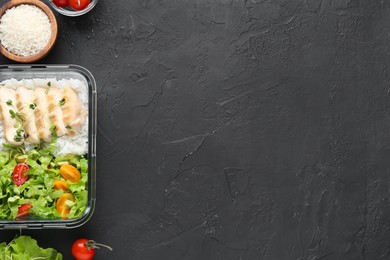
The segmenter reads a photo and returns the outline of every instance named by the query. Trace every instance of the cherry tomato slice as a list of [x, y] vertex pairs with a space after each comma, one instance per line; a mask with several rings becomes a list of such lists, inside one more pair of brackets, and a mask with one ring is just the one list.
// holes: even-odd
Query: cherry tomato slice
[[23, 163], [18, 163], [15, 167], [13, 171], [12, 177], [14, 182], [17, 186], [19, 186], [23, 184], [28, 180], [29, 176], [30, 175], [24, 174], [29, 170], [29, 166], [27, 164]]
[[64, 179], [69, 181], [73, 183], [77, 183], [80, 181], [81, 177], [80, 171], [75, 167], [69, 164], [63, 164], [60, 168], [60, 174]]
[[69, 5], [69, 1], [67, 0], [53, 0], [53, 2], [56, 6], [61, 7], [65, 7]]
[[53, 185], [55, 189], [60, 190], [68, 190], [69, 188], [69, 186], [65, 181], [61, 180], [55, 180]]
[[95, 254], [95, 249], [87, 246], [89, 244], [89, 240], [84, 238], [82, 238], [75, 241], [72, 246], [72, 254], [75, 258], [77, 260], [92, 260]]
[[85, 9], [89, 4], [90, 4], [91, 0], [69, 0], [69, 4], [71, 8], [78, 11], [81, 10]]
[[56, 204], [56, 209], [58, 213], [62, 216], [65, 220], [70, 211], [70, 209], [66, 204], [66, 203], [69, 199], [71, 201], [75, 201], [75, 200], [73, 195], [69, 193], [65, 193], [58, 198]]
[[24, 204], [20, 206], [19, 205], [17, 217], [21, 217], [29, 215], [29, 211], [32, 206], [30, 205], [32, 204], [27, 203], [25, 204]]

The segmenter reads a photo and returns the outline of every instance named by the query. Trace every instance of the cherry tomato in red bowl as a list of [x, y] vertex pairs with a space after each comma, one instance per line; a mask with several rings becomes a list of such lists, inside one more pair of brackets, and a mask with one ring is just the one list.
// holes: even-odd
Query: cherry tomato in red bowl
[[95, 5], [97, 4], [98, 0], [49, 0], [49, 3], [54, 10], [63, 15], [68, 16], [74, 17], [75, 16], [79, 16], [85, 14], [94, 8]]

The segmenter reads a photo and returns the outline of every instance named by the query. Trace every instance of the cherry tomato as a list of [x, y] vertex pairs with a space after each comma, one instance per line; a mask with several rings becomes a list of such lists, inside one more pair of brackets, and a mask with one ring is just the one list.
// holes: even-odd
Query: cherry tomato
[[15, 167], [13, 171], [12, 177], [14, 182], [17, 186], [19, 186], [23, 184], [28, 180], [29, 176], [30, 175], [24, 174], [29, 170], [29, 166], [27, 164], [23, 163], [18, 163]]
[[75, 241], [72, 246], [72, 254], [76, 259], [77, 260], [92, 260], [95, 254], [95, 249], [92, 245], [91, 247], [89, 246], [90, 242], [90, 240], [83, 238], [82, 238]]
[[82, 10], [84, 9], [90, 4], [91, 0], [69, 0], [69, 4], [71, 8], [74, 8], [72, 9], [79, 11], [77, 10]]
[[29, 213], [30, 208], [32, 207], [31, 204], [28, 203], [24, 204], [20, 206], [19, 205], [17, 217], [27, 216]]
[[104, 247], [112, 251], [113, 249], [109, 246], [102, 244], [94, 242], [96, 241], [85, 239], [87, 238], [80, 238], [73, 243], [72, 248], [72, 254], [75, 258], [77, 260], [90, 260], [94, 257], [96, 249], [99, 249], [100, 247]]
[[73, 183], [76, 183], [80, 181], [81, 177], [80, 171], [75, 167], [69, 164], [63, 164], [60, 168], [60, 173], [63, 178]]
[[70, 208], [66, 205], [66, 203], [69, 199], [71, 201], [75, 201], [75, 200], [72, 194], [68, 193], [66, 193], [62, 195], [57, 199], [56, 205], [56, 209], [59, 214], [65, 219], [66, 217], [69, 213], [70, 212]]
[[59, 7], [65, 7], [69, 5], [69, 1], [67, 0], [53, 0], [54, 4]]
[[68, 190], [69, 188], [69, 186], [65, 181], [61, 180], [55, 180], [53, 185], [55, 189], [60, 190]]

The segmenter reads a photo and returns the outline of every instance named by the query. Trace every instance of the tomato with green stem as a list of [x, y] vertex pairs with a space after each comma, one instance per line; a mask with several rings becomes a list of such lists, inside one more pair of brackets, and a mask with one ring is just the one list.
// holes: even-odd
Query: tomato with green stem
[[77, 11], [83, 10], [84, 9], [90, 4], [91, 0], [69, 0], [69, 4], [71, 8]]
[[99, 249], [100, 247], [104, 247], [112, 251], [113, 249], [109, 246], [102, 244], [94, 242], [96, 241], [85, 239], [87, 238], [80, 238], [73, 243], [72, 248], [72, 254], [75, 258], [77, 260], [90, 260], [94, 257], [96, 249]]

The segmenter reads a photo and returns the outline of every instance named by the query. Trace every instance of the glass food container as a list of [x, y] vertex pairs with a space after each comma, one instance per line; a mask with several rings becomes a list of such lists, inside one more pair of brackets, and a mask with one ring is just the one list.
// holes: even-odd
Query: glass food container
[[[84, 105], [87, 109], [84, 133], [85, 138], [84, 149], [87, 145], [87, 153], [81, 155], [84, 165], [84, 170], [80, 170], [83, 182], [83, 206], [78, 214], [74, 214], [75, 218], [69, 218], [65, 215], [44, 217], [32, 214], [20, 214], [24, 216], [19, 217], [19, 211], [16, 218], [0, 218], [0, 229], [18, 229], [73, 228], [78, 227], [86, 223], [92, 215], [94, 210], [96, 198], [96, 136], [97, 114], [97, 105], [96, 103], [97, 93], [95, 80], [92, 74], [86, 69], [80, 66], [74, 65], [0, 65], [0, 82], [19, 81], [28, 82], [36, 80], [48, 80], [48, 88], [51, 87], [50, 78], [57, 82], [66, 82], [70, 81], [81, 82], [80, 86], [84, 86], [88, 89], [85, 92]], [[53, 188], [52, 192], [49, 196], [46, 191], [41, 196], [48, 196], [41, 200], [55, 201], [53, 202], [44, 202], [52, 205], [48, 209], [53, 211], [57, 210], [57, 206], [54, 202], [59, 199], [61, 194], [74, 192], [71, 187], [66, 191]], [[5, 189], [14, 189], [14, 192], [19, 193], [18, 189], [24, 185], [28, 186], [28, 180], [21, 186], [16, 187], [14, 183], [10, 182], [6, 185], [0, 181], [0, 203], [13, 203], [13, 199], [8, 201], [4, 197]], [[54, 156], [43, 172], [54, 170], [57, 166], [57, 173], [62, 162], [53, 162], [57, 158]], [[47, 189], [51, 189], [49, 186], [53, 184], [47, 174], [43, 178], [46, 186], [47, 182]], [[67, 201], [66, 207], [72, 208], [72, 201]], [[30, 197], [24, 198], [20, 198], [16, 196], [17, 199], [29, 201]], [[78, 203], [78, 197], [74, 194], [76, 203]], [[72, 186], [67, 178], [65, 181]], [[3, 145], [0, 149], [7, 149]], [[43, 165], [39, 163], [39, 157], [37, 161], [41, 167]], [[28, 164], [27, 160], [22, 162]], [[2, 167], [1, 161], [0, 159], [0, 167]], [[29, 150], [26, 146], [25, 151]], [[12, 171], [8, 174], [13, 175]], [[61, 178], [62, 174], [57, 178]]]

